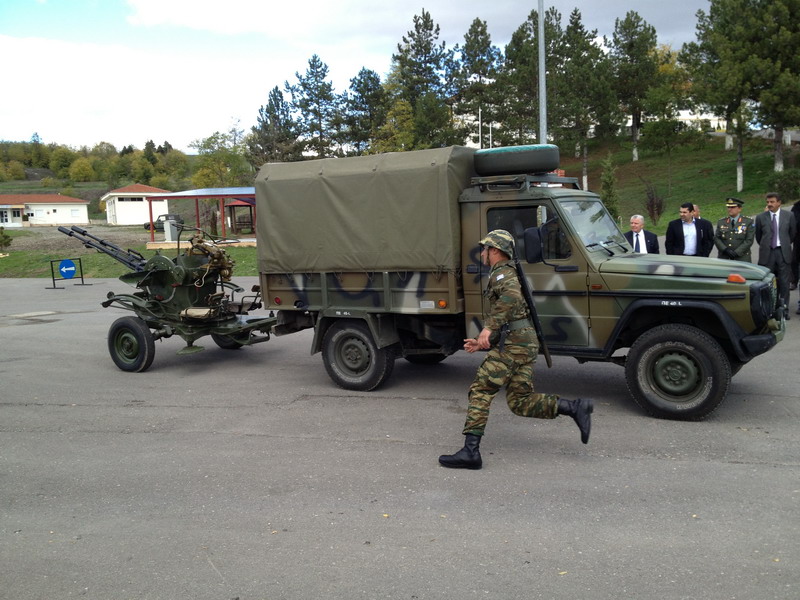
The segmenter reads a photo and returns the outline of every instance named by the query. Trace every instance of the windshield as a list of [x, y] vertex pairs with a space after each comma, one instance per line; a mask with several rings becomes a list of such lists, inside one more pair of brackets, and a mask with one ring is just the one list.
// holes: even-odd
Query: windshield
[[612, 244], [625, 245], [625, 238], [600, 200], [585, 200], [566, 201], [562, 202], [565, 218], [570, 221], [575, 231], [586, 247], [590, 249], [599, 247], [604, 248]]

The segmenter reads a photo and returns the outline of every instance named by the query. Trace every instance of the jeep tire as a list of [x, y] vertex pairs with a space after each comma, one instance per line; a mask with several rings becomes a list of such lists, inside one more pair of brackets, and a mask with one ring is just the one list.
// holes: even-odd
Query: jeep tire
[[630, 348], [625, 365], [626, 380], [629, 390], [637, 404], [652, 416], [680, 420], [701, 420], [712, 412], [724, 399], [731, 380], [731, 367], [728, 359], [718, 342], [697, 327], [681, 324], [660, 325], [641, 335]]

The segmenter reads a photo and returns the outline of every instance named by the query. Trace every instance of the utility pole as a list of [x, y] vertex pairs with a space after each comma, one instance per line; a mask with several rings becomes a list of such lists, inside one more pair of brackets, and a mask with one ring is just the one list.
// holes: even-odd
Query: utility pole
[[545, 30], [544, 23], [545, 18], [544, 11], [544, 0], [539, 0], [538, 5], [538, 47], [539, 63], [538, 67], [539, 99], [539, 140], [540, 144], [547, 144], [547, 104], [545, 58], [545, 39], [544, 34]]

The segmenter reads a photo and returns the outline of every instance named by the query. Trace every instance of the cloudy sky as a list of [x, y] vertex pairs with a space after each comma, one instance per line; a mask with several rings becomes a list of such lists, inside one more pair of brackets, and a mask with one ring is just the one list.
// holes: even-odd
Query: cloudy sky
[[[380, 0], [303, 0], [299, 1], [247, 0], [4, 0], [0, 1], [0, 51], [3, 82], [0, 97], [0, 140], [27, 141], [36, 132], [43, 141], [79, 147], [105, 141], [120, 147], [131, 144], [141, 149], [147, 140], [168, 141], [175, 147], [187, 151], [191, 142], [236, 125], [249, 131], [271, 88], [296, 81], [295, 73], [305, 73], [309, 58], [316, 53], [326, 65], [337, 92], [342, 92], [363, 66], [385, 76], [400, 38], [413, 28], [413, 16], [427, 10], [441, 29], [440, 38], [449, 48], [460, 43], [475, 17], [486, 21], [494, 44], [502, 49], [531, 10], [538, 8], [538, 0], [429, 0], [418, 5]], [[545, 0], [545, 7], [555, 6], [561, 13], [564, 27], [573, 8], [580, 9], [585, 26], [610, 37], [616, 20], [632, 9], [657, 29], [659, 42], [677, 47], [694, 39], [697, 9], [708, 10], [709, 0]]]

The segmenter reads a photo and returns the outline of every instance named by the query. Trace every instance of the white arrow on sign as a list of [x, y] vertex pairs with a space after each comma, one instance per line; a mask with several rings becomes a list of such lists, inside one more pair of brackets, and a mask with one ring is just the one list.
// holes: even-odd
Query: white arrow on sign
[[73, 266], [69, 267], [65, 265], [66, 266], [61, 267], [61, 269], [62, 275], [66, 273], [68, 271], [75, 271], [77, 267]]

